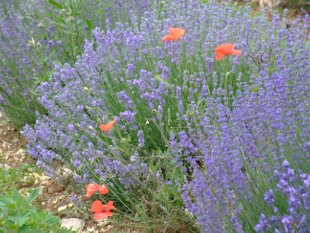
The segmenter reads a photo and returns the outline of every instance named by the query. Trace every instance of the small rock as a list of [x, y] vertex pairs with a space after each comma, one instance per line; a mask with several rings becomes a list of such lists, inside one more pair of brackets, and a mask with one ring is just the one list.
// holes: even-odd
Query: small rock
[[65, 167], [65, 169], [64, 167], [62, 172], [64, 173], [62, 174], [69, 175], [74, 175], [75, 173], [70, 169]]
[[95, 227], [93, 226], [91, 227], [87, 227], [86, 231], [83, 231], [83, 233], [91, 233], [95, 232]]
[[58, 170], [57, 174], [64, 179], [64, 178], [71, 177], [75, 175], [76, 175], [76, 173], [70, 169], [66, 167], [63, 168]]
[[16, 155], [25, 155], [26, 154], [26, 150], [22, 148], [20, 149], [16, 152]]
[[59, 212], [61, 212], [67, 209], [69, 207], [66, 205], [62, 206], [61, 206], [56, 210]]
[[85, 223], [83, 220], [75, 218], [65, 218], [61, 220], [61, 227], [65, 228], [70, 229], [77, 232], [78, 233], [80, 233], [84, 227]]

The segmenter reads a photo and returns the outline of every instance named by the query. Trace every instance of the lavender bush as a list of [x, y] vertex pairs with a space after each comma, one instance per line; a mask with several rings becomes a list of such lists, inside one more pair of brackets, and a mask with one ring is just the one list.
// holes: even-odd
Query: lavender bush
[[[259, 40], [258, 45], [266, 48], [250, 57], [258, 69], [253, 69], [251, 79], [255, 84], [250, 85], [244, 82], [230, 106], [229, 101], [213, 97], [201, 98], [208, 103], [202, 115], [195, 107], [194, 118], [189, 123], [192, 127], [189, 132], [184, 131], [172, 133], [171, 140], [174, 154], [189, 171], [191, 175], [187, 178], [182, 190], [182, 196], [187, 209], [197, 216], [197, 222], [204, 232], [306, 232], [309, 228], [309, 208], [308, 204], [309, 188], [307, 181], [309, 174], [309, 127], [309, 61], [307, 55], [309, 51], [306, 29], [308, 27], [307, 16], [304, 23], [299, 24], [297, 18], [295, 28], [288, 30], [280, 21], [279, 16], [275, 13], [272, 26], [267, 21], [255, 25], [266, 25], [266, 30], [263, 34], [267, 40]], [[221, 87], [216, 91], [223, 92]]]
[[77, 56], [81, 54], [85, 38], [90, 38], [92, 29], [97, 26], [105, 28], [106, 21], [109, 27], [113, 27], [116, 21], [126, 21], [129, 17], [128, 12], [136, 15], [137, 21], [144, 10], [152, 7], [156, 7], [156, 1], [125, 1], [113, 1], [109, 0], [101, 1], [57, 1], [33, 0], [21, 1], [11, 0], [1, 2], [0, 7], [0, 79], [1, 86], [0, 91], [0, 107], [7, 115], [16, 127], [21, 127], [27, 124], [34, 124], [36, 119], [36, 113], [42, 114], [46, 114], [46, 110], [37, 100], [38, 95], [37, 88], [41, 82], [49, 80], [51, 76], [55, 64], [75, 63]]
[[5, 1], [0, 3], [0, 81], [1, 85], [0, 90], [0, 102], [1, 110], [4, 110], [16, 126], [22, 126], [26, 123], [35, 122], [35, 111], [44, 112], [44, 110], [36, 100], [36, 96], [34, 92], [34, 87], [38, 84], [37, 82], [43, 69], [50, 63], [45, 59], [44, 54], [40, 51], [45, 51], [46, 44], [41, 40], [37, 40], [37, 36], [40, 30], [38, 16], [36, 13], [36, 5], [29, 2], [18, 3], [15, 1]]
[[[219, 5], [211, 0], [207, 5], [196, 0], [155, 3], [156, 7], [147, 9], [140, 19], [134, 14], [130, 14], [127, 23], [118, 22], [111, 28], [108, 18], [104, 31], [96, 27], [92, 32], [92, 39], [85, 42], [83, 52], [74, 65], [56, 66], [52, 79], [41, 84], [39, 101], [48, 111], [48, 115], [39, 117], [35, 126], [26, 126], [23, 133], [28, 139], [28, 151], [49, 174], [54, 175], [65, 165], [75, 172], [75, 179], [82, 182], [99, 181], [104, 182], [113, 190], [111, 196], [117, 200], [118, 210], [129, 215], [137, 212], [149, 217], [161, 216], [161, 223], [166, 218], [173, 216], [174, 206], [182, 209], [183, 204], [197, 218], [197, 222], [203, 232], [261, 232], [275, 229], [286, 232], [301, 232], [307, 228], [307, 198], [309, 187], [307, 183], [309, 155], [309, 118], [307, 113], [309, 94], [308, 29], [308, 16], [303, 20], [297, 19], [293, 28], [287, 29], [276, 12], [271, 23], [265, 15], [253, 16], [250, 9], [226, 5]], [[221, 61], [215, 61], [215, 47], [226, 42], [233, 43], [242, 51], [242, 57], [228, 57]], [[183, 27], [187, 32], [180, 41], [162, 43], [161, 38], [166, 35], [169, 27]], [[101, 132], [98, 125], [114, 119], [118, 119], [117, 123], [110, 132]], [[191, 216], [182, 211], [182, 219], [178, 218], [178, 223], [191, 223]], [[183, 202], [177, 192], [180, 187]], [[167, 221], [167, 229], [174, 223]]]
[[[199, 109], [203, 110], [206, 105], [204, 101], [199, 102], [202, 96], [214, 96], [231, 98], [236, 92], [238, 86], [249, 80], [249, 75], [240, 62], [238, 58], [228, 59], [222, 63], [215, 63], [213, 58], [215, 45], [226, 40], [239, 41], [245, 30], [219, 38], [213, 38], [214, 31], [204, 29], [218, 26], [228, 31], [234, 30], [232, 25], [237, 23], [224, 24], [218, 23], [218, 18], [211, 18], [212, 7], [194, 1], [189, 4], [182, 2], [175, 2], [160, 9], [146, 12], [139, 25], [134, 14], [128, 24], [117, 23], [115, 29], [108, 29], [105, 33], [98, 28], [93, 31], [93, 40], [85, 43], [83, 55], [79, 58], [74, 67], [67, 64], [62, 68], [57, 65], [51, 82], [44, 82], [39, 89], [41, 94], [40, 101], [43, 106], [49, 110], [49, 115], [41, 117], [34, 128], [26, 127], [25, 134], [29, 139], [29, 146], [32, 155], [38, 158], [45, 155], [42, 159], [46, 165], [55, 158], [64, 159], [60, 153], [53, 153], [47, 161], [46, 153], [41, 153], [40, 147], [52, 150], [64, 150], [70, 154], [77, 150], [84, 150], [81, 142], [96, 144], [94, 148], [102, 153], [108, 144], [116, 143], [112, 140], [123, 140], [125, 144], [140, 146], [148, 153], [158, 149], [165, 150], [171, 129], [176, 128], [183, 129], [190, 128], [189, 119], [195, 113], [196, 103], [200, 104]], [[187, 34], [182, 42], [162, 44], [161, 37], [166, 34], [169, 26], [178, 25], [183, 26], [187, 22]], [[118, 132], [107, 137], [99, 131], [99, 124], [107, 122], [115, 117], [119, 117]], [[227, 7], [222, 13], [235, 16], [234, 9]], [[240, 16], [237, 20], [250, 17], [247, 13], [242, 13], [241, 9], [236, 14]], [[224, 92], [212, 93], [218, 87], [223, 87]], [[134, 149], [128, 155], [120, 154], [128, 160]], [[84, 156], [79, 159], [90, 160]], [[228, 72], [222, 73], [226, 67]], [[95, 156], [96, 152], [89, 155]], [[184, 14], [190, 14], [185, 18]], [[113, 153], [118, 150], [115, 147]], [[173, 21], [168, 17], [173, 17]], [[71, 156], [66, 157], [71, 160]]]

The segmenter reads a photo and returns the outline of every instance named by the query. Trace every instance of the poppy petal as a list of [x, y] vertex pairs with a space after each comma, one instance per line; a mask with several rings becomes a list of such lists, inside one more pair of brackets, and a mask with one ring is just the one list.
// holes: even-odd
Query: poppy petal
[[176, 29], [171, 27], [168, 29], [169, 35], [172, 35], [173, 37], [175, 30]]
[[164, 36], [162, 39], [162, 42], [166, 42], [168, 40], [168, 36]]
[[181, 28], [180, 28], [176, 30], [176, 37], [179, 39], [184, 36], [185, 32], [185, 30]]
[[108, 211], [109, 212], [103, 212], [95, 213], [94, 215], [94, 219], [97, 221], [104, 220], [113, 215], [113, 213]]
[[103, 205], [102, 209], [104, 210], [102, 211], [106, 211], [115, 210], [115, 206], [113, 204], [115, 203], [112, 201], [108, 201], [107, 205]]
[[235, 55], [236, 55], [240, 56], [242, 52], [241, 50], [232, 50], [232, 54]]
[[240, 56], [242, 52], [241, 50], [234, 50], [235, 44], [231, 44], [227, 43], [228, 44], [222, 44], [218, 46], [215, 48], [216, 54], [216, 60], [220, 60], [224, 57], [222, 56], [229, 55], [236, 55]]
[[217, 52], [216, 54], [216, 58], [214, 59], [218, 60], [222, 60], [222, 59], [224, 56], [224, 54], [220, 52]]
[[92, 196], [97, 190], [96, 185], [94, 184], [88, 184], [86, 187], [86, 197], [88, 197], [88, 198]]
[[167, 40], [172, 41], [178, 40], [180, 39], [184, 36], [185, 32], [186, 31], [182, 28], [169, 28], [169, 35], [168, 35], [164, 37], [163, 36], [162, 42], [166, 42]]
[[107, 187], [103, 185], [97, 185], [97, 189], [100, 194], [107, 194], [109, 191]]
[[115, 118], [114, 120], [109, 122], [110, 123], [104, 124], [100, 124], [100, 129], [105, 132], [109, 131], [114, 125], [115, 124], [117, 120]]
[[99, 200], [97, 200], [93, 202], [91, 207], [91, 211], [96, 213], [98, 212], [102, 212], [103, 210], [103, 206], [101, 201]]

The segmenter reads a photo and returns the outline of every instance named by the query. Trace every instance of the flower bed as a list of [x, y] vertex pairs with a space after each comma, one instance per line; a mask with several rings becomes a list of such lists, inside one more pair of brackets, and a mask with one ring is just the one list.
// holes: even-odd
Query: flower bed
[[[37, 164], [54, 176], [64, 165], [74, 171], [76, 181], [83, 183], [102, 183], [110, 187], [106, 199], [114, 201], [116, 210], [114, 216], [133, 218], [141, 224], [144, 218], [161, 220], [152, 226], [156, 229], [163, 223], [167, 229], [172, 229], [175, 221], [193, 231], [198, 230], [189, 226], [194, 220], [187, 210], [194, 215], [202, 232], [266, 232], [270, 230], [286, 232], [306, 232], [309, 227], [306, 214], [309, 209], [309, 130], [309, 68], [308, 17], [294, 21], [294, 27], [286, 28], [278, 14], [274, 14], [271, 23], [264, 14], [253, 16], [250, 8], [216, 4], [213, 0], [206, 4], [194, 0], [186, 1], [180, 0], [157, 4], [144, 12], [139, 21], [133, 13], [126, 23], [116, 22], [115, 27], [103, 29], [95, 28], [92, 32], [92, 39], [85, 41], [83, 52], [74, 65], [55, 66], [55, 72], [50, 82], [43, 82], [39, 88], [39, 101], [48, 110], [48, 114], [39, 117], [34, 126], [26, 126], [23, 131], [29, 142], [28, 147], [29, 153], [38, 160]], [[179, 217], [174, 215], [175, 211], [182, 213]]]

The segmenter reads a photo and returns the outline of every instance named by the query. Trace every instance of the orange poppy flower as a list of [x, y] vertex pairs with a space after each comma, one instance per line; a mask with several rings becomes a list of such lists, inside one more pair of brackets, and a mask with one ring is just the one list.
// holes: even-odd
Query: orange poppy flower
[[94, 214], [94, 219], [97, 221], [103, 220], [107, 219], [107, 218], [112, 216], [113, 214], [113, 213], [109, 211], [107, 212], [99, 212]]
[[97, 188], [95, 184], [88, 184], [86, 187], [86, 189], [87, 193], [86, 191], [86, 197], [88, 197], [88, 198], [92, 196], [97, 190]]
[[88, 184], [86, 187], [86, 197], [90, 197], [97, 191], [101, 194], [106, 194], [108, 193], [108, 189], [107, 187], [103, 185], [93, 184]]
[[107, 194], [109, 191], [107, 187], [103, 185], [97, 185], [97, 191], [101, 194]]
[[175, 41], [180, 39], [184, 36], [185, 32], [185, 29], [181, 28], [171, 28], [173, 27], [169, 28], [169, 35], [167, 35], [162, 38], [162, 42], [166, 42], [167, 40], [171, 41]]
[[108, 201], [107, 205], [103, 205], [102, 208], [103, 211], [106, 211], [115, 210], [114, 202], [112, 201]]
[[113, 204], [113, 201], [108, 201], [108, 204], [104, 206], [100, 200], [95, 200], [97, 201], [94, 201], [91, 207], [91, 211], [94, 212], [94, 219], [98, 221], [100, 220], [104, 220], [113, 215], [113, 212], [110, 211], [115, 209], [115, 208]]
[[215, 48], [216, 56], [216, 60], [222, 60], [223, 57], [229, 55], [236, 55], [240, 56], [242, 51], [240, 50], [235, 50], [234, 47], [236, 45], [232, 44], [222, 44]]
[[113, 120], [106, 124], [100, 124], [100, 129], [105, 132], [109, 131], [114, 125], [117, 121], [115, 118], [114, 120]]
[[101, 201], [99, 200], [97, 200], [93, 202], [91, 207], [91, 211], [97, 213], [95, 212], [99, 212], [103, 211], [103, 206]]

